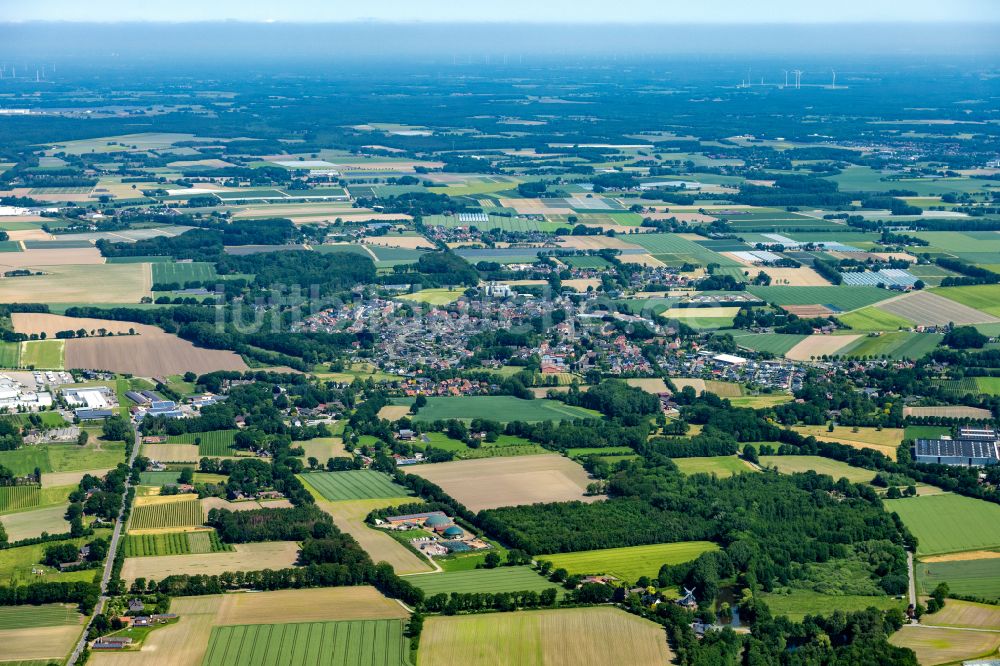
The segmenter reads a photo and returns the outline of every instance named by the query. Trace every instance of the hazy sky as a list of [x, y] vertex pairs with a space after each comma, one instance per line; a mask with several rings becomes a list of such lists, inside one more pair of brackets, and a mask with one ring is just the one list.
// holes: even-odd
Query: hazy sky
[[167, 2], [149, 2], [144, 0], [0, 0], [0, 21], [201, 21], [222, 20], [312, 22], [342, 21], [509, 22], [533, 21], [538, 22], [711, 23], [850, 22], [1000, 22], [1000, 0], [838, 0], [834, 2], [811, 0], [598, 0], [370, 0], [366, 2], [335, 0], [174, 0]]

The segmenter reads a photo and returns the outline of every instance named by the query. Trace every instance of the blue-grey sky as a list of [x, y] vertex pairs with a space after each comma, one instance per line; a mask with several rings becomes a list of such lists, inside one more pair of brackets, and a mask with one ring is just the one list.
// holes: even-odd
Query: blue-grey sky
[[135, 0], [0, 0], [0, 21], [149, 21], [178, 22], [223, 20], [297, 22], [386, 21], [467, 22], [770, 23], [897, 22], [1000, 22], [1000, 1], [996, 0], [785, 0], [597, 0], [367, 0], [176, 0], [161, 2]]

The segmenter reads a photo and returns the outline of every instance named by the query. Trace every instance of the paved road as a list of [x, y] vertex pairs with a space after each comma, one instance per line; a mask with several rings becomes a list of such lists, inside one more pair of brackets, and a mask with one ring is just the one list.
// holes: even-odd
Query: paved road
[[[74, 666], [79, 658], [86, 644], [86, 638], [90, 627], [95, 617], [102, 612], [108, 598], [106, 594], [123, 528], [124, 500], [131, 486], [130, 480], [126, 478], [125, 490], [123, 496], [123, 504], [114, 528], [109, 546], [108, 553], [100, 585], [101, 595], [77, 645], [67, 662], [67, 666]], [[140, 434], [136, 430], [132, 453], [128, 460], [128, 464], [130, 468], [138, 454], [140, 447]]]

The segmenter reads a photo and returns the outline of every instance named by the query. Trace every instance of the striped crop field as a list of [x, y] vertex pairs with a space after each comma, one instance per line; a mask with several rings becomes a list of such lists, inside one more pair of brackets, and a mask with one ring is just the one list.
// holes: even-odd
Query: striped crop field
[[200, 554], [214, 552], [228, 552], [233, 550], [233, 545], [223, 544], [214, 530], [195, 532], [177, 532], [154, 534], [128, 534], [125, 543], [125, 557], [138, 557], [191, 554]]
[[482, 592], [489, 593], [516, 592], [532, 590], [538, 592], [551, 588], [559, 588], [556, 584], [552, 583], [527, 566], [499, 567], [492, 569], [474, 569], [413, 576], [406, 579], [424, 591], [427, 597], [440, 593], [450, 594], [451, 592], [464, 593]]
[[40, 501], [40, 486], [35, 484], [30, 485], [6, 486], [0, 487], [0, 512], [9, 511], [15, 511], [39, 505]]
[[164, 528], [197, 526], [204, 522], [204, 517], [201, 505], [193, 494], [190, 499], [160, 503], [154, 503], [138, 505], [133, 508], [129, 528], [131, 530], [163, 529]]
[[41, 605], [25, 605], [0, 607], [0, 630], [24, 629], [77, 624], [80, 619], [80, 615], [74, 607], [67, 604], [45, 604]]
[[168, 437], [167, 444], [199, 444], [199, 456], [232, 456], [236, 453], [231, 447], [235, 438], [236, 430], [220, 430], [196, 433], [187, 433], [180, 435]]
[[371, 470], [352, 470], [350, 471], [314, 473], [307, 474], [301, 477], [327, 500], [348, 500], [403, 497], [409, 494], [407, 490], [392, 481], [389, 476], [383, 473]]
[[233, 666], [250, 663], [266, 666], [277, 666], [281, 664], [312, 664], [327, 663], [342, 666], [408, 666], [410, 662], [408, 657], [409, 647], [404, 635], [404, 622], [397, 619], [381, 620], [337, 621], [284, 624], [241, 625], [213, 627], [209, 644], [202, 666]]

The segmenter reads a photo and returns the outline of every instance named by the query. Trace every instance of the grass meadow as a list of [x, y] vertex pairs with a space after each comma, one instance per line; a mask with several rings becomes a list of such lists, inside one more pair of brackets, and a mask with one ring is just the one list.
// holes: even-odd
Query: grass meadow
[[886, 509], [897, 513], [907, 527], [919, 541], [917, 552], [918, 556], [988, 549], [1000, 547], [1000, 506], [985, 501], [948, 493], [920, 497], [885, 501]]
[[326, 499], [332, 501], [402, 497], [408, 494], [407, 490], [392, 481], [389, 476], [381, 472], [370, 470], [349, 470], [351, 471], [309, 473], [301, 476], [304, 480]]
[[413, 576], [406, 579], [424, 591], [427, 597], [440, 593], [490, 593], [513, 592], [532, 590], [538, 592], [550, 588], [559, 588], [556, 584], [552, 583], [527, 566], [502, 567], [491, 569], [474, 569]]
[[545, 555], [541, 555], [536, 558], [551, 561], [556, 568], [563, 567], [571, 574], [602, 574], [611, 575], [628, 582], [634, 582], [641, 576], [655, 577], [663, 564], [678, 564], [696, 559], [702, 553], [719, 549], [716, 544], [705, 541], [669, 543]]

